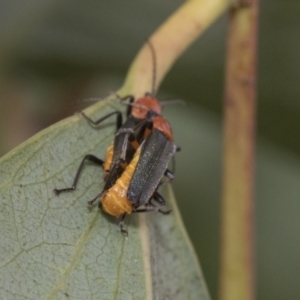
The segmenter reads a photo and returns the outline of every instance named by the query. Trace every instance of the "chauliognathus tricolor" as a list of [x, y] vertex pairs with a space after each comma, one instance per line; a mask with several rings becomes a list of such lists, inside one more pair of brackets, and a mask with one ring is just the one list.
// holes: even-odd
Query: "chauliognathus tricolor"
[[[160, 208], [165, 205], [165, 200], [157, 191], [163, 176], [167, 176], [171, 180], [175, 177], [167, 168], [169, 163], [176, 151], [179, 151], [179, 147], [175, 146], [171, 127], [168, 121], [161, 116], [161, 105], [157, 99], [153, 96], [155, 84], [155, 76], [153, 76], [153, 85], [152, 94], [146, 93], [146, 95], [136, 100], [131, 96], [123, 97], [121, 101], [129, 100], [127, 112], [127, 119], [122, 125], [122, 115], [120, 111], [114, 111], [103, 117], [98, 120], [94, 121], [83, 113], [82, 114], [92, 125], [97, 125], [113, 115], [117, 115], [116, 122], [117, 131], [113, 143], [108, 147], [105, 161], [91, 154], [86, 155], [82, 160], [75, 176], [72, 186], [68, 188], [58, 189], [54, 190], [57, 195], [63, 192], [75, 190], [85, 161], [89, 161], [101, 166], [104, 170], [104, 186], [102, 192], [87, 204], [91, 205], [99, 198], [99, 204], [105, 212], [116, 217], [121, 217], [120, 229], [123, 234], [127, 236], [127, 231], [123, 228], [125, 216], [133, 212], [142, 212], [157, 211], [166, 215], [171, 211], [164, 211]], [[152, 44], [148, 42], [153, 56], [154, 66], [156, 61], [155, 56], [155, 52]], [[157, 204], [152, 203], [153, 198]], [[153, 72], [155, 74], [155, 66]]]

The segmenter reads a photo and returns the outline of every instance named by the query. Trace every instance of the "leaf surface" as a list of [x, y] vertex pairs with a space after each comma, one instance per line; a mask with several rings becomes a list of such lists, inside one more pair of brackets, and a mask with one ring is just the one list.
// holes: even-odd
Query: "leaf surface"
[[[90, 153], [104, 159], [106, 150], [113, 139], [115, 127], [113, 118], [96, 128], [89, 125], [81, 115], [77, 114], [42, 131], [0, 159], [0, 298], [5, 299], [170, 299], [209, 299], [197, 260], [182, 223], [170, 185], [164, 187], [163, 193], [172, 212], [168, 217], [157, 213], [129, 215], [125, 223], [130, 236], [126, 239], [119, 233], [118, 220], [105, 214], [96, 207], [88, 208], [85, 201], [93, 199], [101, 190], [103, 185], [102, 169], [87, 163], [80, 178], [76, 191], [55, 196], [53, 188], [63, 188], [71, 185], [80, 162], [84, 155]], [[86, 113], [94, 119], [98, 118], [115, 109], [117, 105], [108, 101], [103, 101], [87, 109]]]

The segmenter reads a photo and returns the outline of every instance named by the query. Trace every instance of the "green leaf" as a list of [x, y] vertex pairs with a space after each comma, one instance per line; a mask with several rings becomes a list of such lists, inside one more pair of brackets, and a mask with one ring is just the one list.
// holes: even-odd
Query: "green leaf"
[[[93, 129], [79, 113], [42, 131], [12, 151], [0, 160], [0, 298], [5, 299], [178, 299], [210, 299], [195, 255], [182, 223], [170, 185], [165, 186], [164, 195], [173, 213], [167, 216], [156, 213], [130, 215], [126, 221], [126, 228], [129, 233], [128, 239], [121, 235], [118, 226], [118, 220], [105, 214], [96, 207], [89, 209], [85, 203], [99, 193], [103, 185], [102, 169], [89, 164], [85, 166], [76, 191], [55, 196], [53, 189], [70, 186], [82, 157], [90, 152], [104, 159], [106, 149], [113, 139], [115, 129], [114, 120], [107, 121], [101, 126]], [[95, 119], [118, 107], [106, 100], [87, 109], [86, 113]]]

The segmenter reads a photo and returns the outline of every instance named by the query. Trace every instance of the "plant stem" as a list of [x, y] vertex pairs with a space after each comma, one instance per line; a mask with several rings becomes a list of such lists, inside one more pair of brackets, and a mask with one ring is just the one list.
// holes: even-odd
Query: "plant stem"
[[[156, 90], [166, 74], [176, 60], [199, 36], [202, 33], [223, 13], [228, 6], [228, 0], [188, 0], [149, 38], [154, 46], [156, 52], [157, 60]], [[151, 53], [146, 43], [141, 49], [132, 64], [127, 75], [124, 85], [118, 93], [121, 95], [133, 94], [137, 97], [143, 96], [147, 92], [151, 92], [152, 78], [152, 63]]]
[[223, 184], [221, 223], [221, 261], [220, 284], [220, 300], [249, 300], [255, 298], [254, 277], [254, 245], [253, 241], [254, 223], [253, 213], [254, 183], [254, 159], [256, 100], [256, 57], [258, 6], [258, 0], [253, 0], [249, 7], [230, 8], [229, 20], [225, 90], [224, 105], [224, 137]]

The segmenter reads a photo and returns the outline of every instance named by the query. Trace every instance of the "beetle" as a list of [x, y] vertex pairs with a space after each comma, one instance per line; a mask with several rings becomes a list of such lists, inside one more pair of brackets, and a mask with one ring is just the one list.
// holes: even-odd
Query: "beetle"
[[[129, 99], [129, 103], [127, 111], [127, 119], [122, 126], [122, 114], [118, 111], [112, 112], [96, 121], [94, 121], [83, 113], [82, 114], [92, 125], [97, 125], [106, 119], [114, 115], [117, 115], [116, 121], [117, 129], [116, 135], [113, 143], [108, 147], [105, 161], [91, 154], [86, 155], [81, 162], [74, 179], [72, 186], [68, 188], [54, 190], [56, 194], [76, 189], [76, 186], [85, 161], [90, 161], [104, 168], [104, 187], [101, 193], [92, 200], [87, 203], [91, 206], [98, 198], [104, 211], [114, 216], [118, 217], [122, 216], [120, 227], [122, 233], [127, 236], [127, 231], [123, 229], [125, 216], [132, 212], [156, 211], [166, 214], [171, 211], [163, 211], [159, 208], [165, 205], [164, 199], [157, 191], [164, 174], [171, 180], [175, 177], [167, 168], [170, 160], [179, 148], [173, 144], [173, 140], [171, 127], [167, 120], [161, 116], [161, 106], [157, 99], [148, 93], [145, 96], [138, 99], [133, 103], [134, 98], [131, 96], [124, 97], [121, 101]], [[153, 205], [152, 199], [156, 200], [159, 206]], [[149, 43], [150, 47], [154, 53], [153, 46]], [[144, 185], [138, 184], [142, 181], [144, 181]], [[152, 172], [145, 172], [149, 168]]]
[[[145, 96], [132, 105], [132, 114], [124, 124], [132, 124], [140, 126], [135, 136], [139, 136], [134, 142], [141, 145], [136, 149], [131, 143], [127, 132], [136, 132], [130, 127], [122, 126], [117, 132], [114, 142], [108, 148], [105, 161], [91, 154], [86, 155], [81, 162], [75, 177], [72, 187], [53, 191], [57, 194], [75, 189], [79, 178], [80, 173], [86, 160], [93, 162], [103, 167], [105, 171], [104, 178], [105, 183], [102, 192], [93, 199], [87, 203], [91, 206], [98, 198], [100, 201], [99, 205], [106, 212], [111, 215], [117, 217], [123, 217], [119, 225], [123, 235], [127, 235], [127, 231], [123, 228], [125, 216], [133, 212], [140, 212], [157, 211], [163, 214], [167, 214], [171, 211], [164, 211], [160, 208], [165, 205], [165, 200], [157, 191], [164, 174], [169, 180], [173, 180], [174, 176], [167, 168], [168, 165], [175, 152], [180, 149], [173, 144], [173, 139], [172, 130], [169, 122], [158, 113], [159, 109], [149, 109], [147, 103], [155, 103], [156, 99], [149, 96]], [[124, 148], [124, 144], [127, 144], [125, 154], [127, 159], [121, 158]], [[152, 203], [152, 199], [159, 203], [158, 207]], [[128, 161], [129, 156], [132, 155], [132, 159]], [[144, 116], [144, 118], [135, 118], [138, 117]], [[139, 196], [138, 200], [135, 196]]]
[[[161, 116], [150, 110], [147, 117], [151, 119], [152, 128], [150, 133], [144, 140], [135, 153], [133, 158], [129, 165], [125, 168], [122, 174], [108, 190], [104, 190], [95, 198], [88, 203], [91, 205], [98, 199], [103, 210], [109, 214], [118, 218], [121, 217], [121, 222], [119, 223], [120, 229], [123, 235], [129, 234], [124, 228], [124, 222], [126, 215], [132, 213], [156, 211], [167, 215], [170, 211], [164, 211], [160, 209], [165, 205], [165, 200], [157, 191], [163, 176], [167, 176], [171, 180], [175, 177], [167, 168], [172, 156], [180, 149], [173, 142], [173, 135], [169, 122]], [[156, 201], [158, 205], [153, 204], [152, 199]]]

